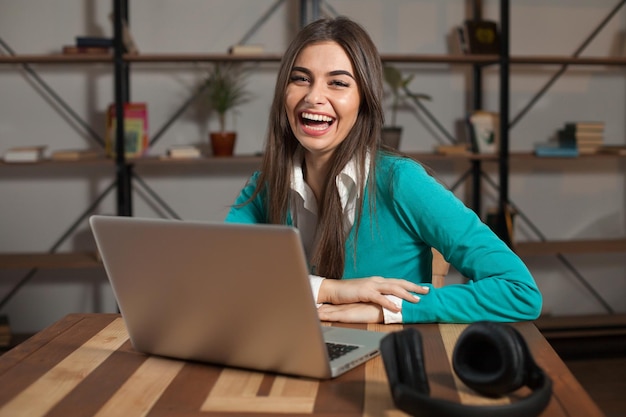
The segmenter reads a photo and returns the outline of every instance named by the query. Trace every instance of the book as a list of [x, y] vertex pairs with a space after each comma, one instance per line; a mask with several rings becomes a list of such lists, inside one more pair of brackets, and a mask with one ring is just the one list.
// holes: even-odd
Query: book
[[577, 147], [565, 146], [561, 146], [556, 142], [546, 142], [544, 143], [540, 143], [535, 145], [534, 150], [535, 155], [539, 157], [547, 157], [570, 158], [579, 157], [579, 151]]
[[452, 144], [450, 145], [437, 145], [435, 148], [435, 152], [438, 154], [450, 155], [459, 154], [468, 154], [468, 144]]
[[466, 20], [463, 24], [463, 33], [467, 48], [468, 54], [500, 54], [500, 36], [497, 24], [495, 21], [487, 20]]
[[46, 149], [45, 144], [40, 146], [30, 146], [16, 147], [8, 149], [4, 154], [3, 160], [7, 163], [25, 163], [36, 162], [41, 161], [44, 157], [44, 153]]
[[602, 133], [605, 127], [605, 123], [601, 121], [588, 121], [584, 122], [583, 121], [579, 122], [565, 122], [565, 130], [583, 131], [594, 132], [598, 132]]
[[[142, 156], [147, 152], [149, 144], [148, 139], [148, 112], [146, 103], [134, 102], [136, 103], [126, 103], [124, 107], [124, 128], [125, 134], [124, 141], [125, 157], [138, 157]], [[107, 111], [106, 124], [105, 147], [107, 156], [116, 157], [116, 148], [115, 144], [116, 132], [116, 122], [115, 105], [111, 104]]]
[[99, 55], [99, 54], [103, 55], [110, 54], [112, 50], [108, 47], [98, 46], [84, 46], [64, 45], [62, 48], [62, 53], [66, 55], [90, 54]]
[[195, 146], [191, 145], [176, 145], [169, 148], [166, 153], [167, 157], [174, 159], [188, 159], [199, 158], [202, 154], [199, 148]]
[[98, 150], [86, 149], [88, 150], [78, 150], [69, 149], [65, 150], [58, 150], [53, 152], [50, 159], [57, 161], [73, 161], [90, 159], [94, 159], [103, 156], [102, 152]]
[[234, 55], [256, 55], [264, 53], [264, 46], [259, 44], [238, 44], [232, 46], [228, 49], [228, 53]]
[[456, 45], [456, 49], [462, 54], [469, 54], [469, 49], [464, 29], [461, 25], [454, 28], [454, 37]]
[[77, 36], [75, 39], [75, 43], [77, 47], [104, 47], [109, 48], [113, 47], [113, 40], [112, 38], [92, 36]]
[[499, 144], [499, 117], [498, 113], [480, 110], [476, 110], [470, 114], [468, 118], [469, 130], [469, 135], [472, 145], [472, 151], [476, 153], [487, 154], [492, 154], [497, 152]]

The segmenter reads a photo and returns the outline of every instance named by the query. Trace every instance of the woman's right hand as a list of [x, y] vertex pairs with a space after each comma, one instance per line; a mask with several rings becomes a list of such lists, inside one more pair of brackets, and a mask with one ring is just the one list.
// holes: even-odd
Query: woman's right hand
[[328, 303], [337, 305], [355, 303], [361, 302], [366, 303], [374, 303], [393, 312], [400, 312], [400, 307], [393, 303], [386, 295], [393, 295], [409, 302], [416, 303], [420, 298], [416, 294], [427, 294], [430, 287], [418, 285], [403, 279], [375, 277], [339, 280], [331, 279], [326, 279], [321, 283], [317, 303]]

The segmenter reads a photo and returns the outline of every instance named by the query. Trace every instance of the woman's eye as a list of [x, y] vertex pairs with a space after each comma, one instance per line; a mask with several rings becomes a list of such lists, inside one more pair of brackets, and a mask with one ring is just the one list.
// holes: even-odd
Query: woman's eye
[[341, 80], [334, 80], [329, 83], [333, 86], [338, 87], [349, 87], [349, 83]]
[[290, 77], [290, 81], [296, 83], [305, 83], [309, 82], [309, 78], [303, 75], [291, 75]]

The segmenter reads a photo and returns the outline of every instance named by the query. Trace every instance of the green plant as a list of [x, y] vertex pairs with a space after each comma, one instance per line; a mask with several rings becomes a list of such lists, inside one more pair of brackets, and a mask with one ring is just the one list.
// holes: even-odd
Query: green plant
[[251, 99], [251, 94], [245, 90], [247, 74], [239, 65], [220, 63], [216, 63], [204, 81], [203, 86], [208, 103], [211, 109], [217, 113], [220, 131], [225, 131], [226, 121], [226, 114], [238, 106], [247, 102]]
[[416, 100], [422, 99], [427, 100], [431, 100], [431, 96], [424, 94], [416, 94], [409, 91], [408, 86], [413, 79], [415, 75], [410, 75], [404, 78], [401, 72], [396, 67], [385, 65], [383, 69], [383, 74], [384, 80], [389, 87], [392, 96], [391, 111], [391, 126], [396, 126], [397, 112], [400, 107], [406, 104], [406, 99], [409, 98]]

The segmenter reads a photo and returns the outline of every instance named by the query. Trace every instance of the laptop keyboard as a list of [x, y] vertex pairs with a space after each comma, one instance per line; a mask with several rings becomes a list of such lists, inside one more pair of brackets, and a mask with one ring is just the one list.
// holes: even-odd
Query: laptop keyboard
[[358, 345], [352, 345], [342, 344], [330, 342], [326, 342], [329, 358], [331, 361], [340, 357], [358, 348]]

